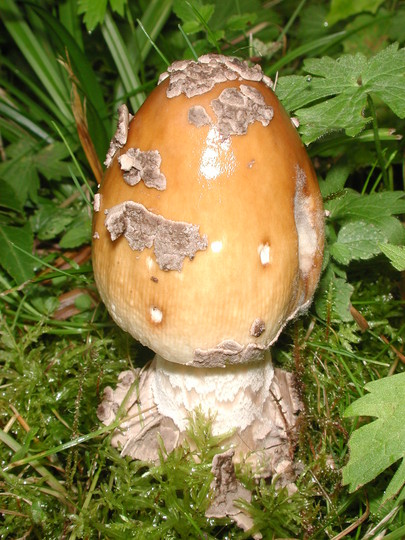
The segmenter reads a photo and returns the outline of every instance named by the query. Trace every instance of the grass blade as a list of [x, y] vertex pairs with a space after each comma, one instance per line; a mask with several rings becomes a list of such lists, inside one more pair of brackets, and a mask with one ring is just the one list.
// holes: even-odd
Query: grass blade
[[109, 124], [108, 120], [109, 114], [105, 102], [102, 90], [92, 67], [86, 56], [66, 29], [59, 21], [45, 10], [35, 5], [35, 10], [42, 19], [51, 38], [54, 42], [57, 49], [61, 57], [66, 58], [68, 64], [70, 64], [75, 77], [78, 81], [81, 89], [86, 97], [88, 123], [93, 142], [95, 144], [99, 158], [103, 161], [108, 140], [108, 134]]
[[67, 120], [72, 121], [72, 114], [67, 104], [69, 103], [69, 93], [63, 77], [54, 57], [48, 55], [43, 45], [35, 35], [26, 22], [24, 21], [16, 3], [12, 0], [0, 0], [0, 10], [3, 16], [3, 23], [26, 59], [48, 92], [51, 98]]
[[169, 67], [170, 63], [159, 48], [157, 46], [151, 37], [146, 30], [144, 26], [141, 21], [137, 18], [137, 22], [139, 26], [144, 33], [148, 40], [149, 40], [151, 47], [153, 47], [156, 51], [165, 64]]
[[117, 27], [110, 13], [107, 13], [103, 24], [101, 28], [103, 36], [117, 68], [121, 80], [126, 93], [130, 96], [129, 99], [130, 105], [133, 112], [137, 111], [145, 99], [143, 92], [137, 92], [141, 84], [130, 58], [129, 52]]
[[[50, 473], [48, 469], [39, 464], [29, 459], [28, 463], [36, 470], [38, 474], [43, 477], [50, 487], [51, 487], [61, 496], [62, 496], [65, 503], [70, 505], [66, 499], [67, 493], [60, 482]], [[7, 445], [11, 449], [15, 452], [20, 451], [22, 447], [19, 443], [4, 431], [0, 429], [0, 441]]]
[[0, 114], [2, 114], [6, 117], [15, 122], [32, 133], [37, 137], [49, 143], [55, 142], [53, 138], [41, 128], [33, 122], [23, 114], [15, 108], [10, 106], [4, 102], [0, 101]]
[[139, 71], [141, 63], [145, 60], [151, 49], [151, 43], [156, 40], [160, 33], [171, 12], [173, 0], [151, 0], [140, 21], [150, 37], [150, 41], [139, 26], [136, 31], [136, 41], [138, 45], [140, 58], [136, 60], [135, 69]]

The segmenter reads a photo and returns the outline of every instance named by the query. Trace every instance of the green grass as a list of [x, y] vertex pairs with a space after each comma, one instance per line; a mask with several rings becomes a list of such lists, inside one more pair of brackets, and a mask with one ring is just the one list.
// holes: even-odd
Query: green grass
[[[296, 384], [304, 404], [295, 456], [302, 466], [295, 493], [291, 495], [267, 481], [255, 481], [249, 469], [239, 468], [237, 477], [253, 492], [252, 503], [244, 506], [265, 538], [373, 538], [385, 529], [387, 539], [403, 538], [405, 525], [403, 498], [394, 498], [381, 506], [383, 493], [398, 467], [394, 465], [352, 494], [342, 483], [341, 470], [349, 458], [348, 440], [365, 419], [344, 417], [346, 408], [365, 393], [365, 383], [404, 371], [405, 302], [404, 275], [393, 268], [381, 250], [381, 244], [404, 244], [404, 151], [403, 58], [405, 2], [375, 2], [375, 12], [350, 12], [345, 2], [327, 2], [194, 1], [108, 2], [106, 11], [96, 12], [95, 3], [75, 0], [18, 3], [14, 0], [0, 0], [0, 501], [0, 536], [5, 539], [26, 538], [242, 539], [252, 537], [227, 519], [206, 519], [204, 512], [210, 503], [211, 457], [221, 450], [222, 440], [212, 436], [209, 421], [197, 414], [191, 423], [188, 441], [183, 446], [154, 465], [121, 458], [110, 442], [113, 427], [102, 426], [95, 415], [105, 386], [114, 385], [121, 370], [144, 365], [152, 355], [114, 325], [100, 301], [92, 275], [89, 247], [91, 240], [91, 199], [98, 183], [93, 172], [102, 161], [115, 126], [117, 106], [124, 102], [135, 112], [170, 61], [216, 51], [259, 60], [265, 72], [274, 77], [278, 71], [278, 94], [291, 115], [300, 117], [300, 127], [315, 165], [328, 211], [325, 266], [318, 294], [309, 314], [290, 324], [272, 351], [275, 364], [296, 372]], [[94, 151], [78, 137], [72, 104], [72, 72]], [[368, 63], [377, 57], [370, 86], [350, 86], [347, 81], [355, 63], [354, 50], [363, 56], [360, 72], [367, 75]], [[336, 60], [347, 54], [347, 76], [339, 79], [336, 65], [322, 77], [310, 70], [325, 54]], [[356, 131], [340, 121], [324, 103], [340, 98], [346, 116], [352, 116], [363, 125]], [[379, 230], [376, 240], [361, 237], [349, 244], [346, 234], [355, 232], [359, 222]], [[299, 84], [314, 91], [304, 103]], [[344, 204], [350, 196], [356, 205], [356, 213]], [[334, 84], [332, 94], [322, 93], [325, 84]], [[386, 48], [397, 41], [400, 49]], [[376, 37], [376, 27], [386, 30]]]

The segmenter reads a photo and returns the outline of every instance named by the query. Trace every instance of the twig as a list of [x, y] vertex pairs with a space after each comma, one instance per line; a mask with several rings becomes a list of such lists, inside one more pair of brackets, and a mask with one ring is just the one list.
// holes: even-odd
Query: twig
[[399, 351], [396, 347], [392, 345], [386, 337], [382, 334], [380, 334], [380, 338], [385, 344], [389, 346], [391, 350], [395, 353], [400, 361], [405, 364], [405, 355]]
[[372, 539], [379, 529], [380, 529], [392, 518], [393, 518], [398, 511], [402, 505], [400, 505], [393, 508], [378, 524], [366, 533], [362, 540], [368, 540]]

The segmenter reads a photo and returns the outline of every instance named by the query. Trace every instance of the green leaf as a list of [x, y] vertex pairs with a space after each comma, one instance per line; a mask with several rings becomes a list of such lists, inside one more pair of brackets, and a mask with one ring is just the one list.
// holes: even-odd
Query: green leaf
[[376, 55], [368, 60], [362, 75], [362, 83], [366, 91], [377, 94], [392, 110], [399, 118], [405, 118], [405, 48], [398, 50], [398, 44], [393, 44], [380, 52]]
[[325, 23], [328, 9], [327, 11], [327, 5], [318, 4], [314, 5], [306, 5], [303, 9], [300, 15], [300, 23], [297, 30], [299, 39], [302, 43], [324, 36], [328, 33], [328, 27]]
[[[343, 483], [349, 486], [350, 491], [354, 491], [363, 485], [371, 481], [393, 464], [405, 457], [405, 372], [366, 384], [365, 389], [370, 393], [360, 398], [347, 408], [344, 416], [371, 416], [377, 419], [355, 431], [349, 441], [350, 453], [349, 461], [343, 470]], [[383, 497], [383, 502], [396, 495], [405, 483], [405, 465], [403, 460], [390, 483]]]
[[298, 116], [300, 123], [300, 131], [305, 142], [309, 143], [330, 132], [344, 130], [348, 136], [356, 136], [371, 119], [365, 113], [368, 94], [375, 94], [392, 109], [395, 114], [401, 118], [405, 118], [405, 49], [398, 50], [398, 45], [394, 43], [368, 60], [364, 54], [344, 55], [336, 59], [325, 57], [318, 59], [307, 59], [304, 63], [304, 69], [310, 74], [306, 76], [289, 76], [280, 78], [277, 87], [277, 93], [286, 108]]
[[45, 147], [35, 156], [34, 164], [38, 169], [38, 171], [44, 175], [48, 180], [59, 180], [64, 177], [68, 177], [70, 173], [70, 164], [62, 160], [69, 156], [67, 147], [62, 143], [56, 143]]
[[54, 296], [48, 296], [44, 297], [39, 295], [31, 299], [31, 303], [33, 307], [41, 313], [48, 315], [52, 314], [55, 310], [59, 307], [60, 303], [58, 298]]
[[337, 241], [330, 246], [330, 252], [334, 259], [341, 264], [347, 265], [353, 260], [364, 260], [369, 259], [378, 254], [380, 251], [379, 243], [386, 242], [386, 238], [382, 232], [375, 226], [364, 221], [351, 221], [341, 227], [337, 237]]
[[73, 223], [71, 228], [65, 233], [61, 240], [59, 244], [61, 248], [65, 249], [69, 249], [78, 247], [84, 244], [91, 244], [91, 221], [89, 217], [85, 215], [83, 215]]
[[339, 163], [334, 166], [331, 169], [328, 173], [324, 181], [321, 180], [319, 183], [320, 190], [323, 198], [326, 198], [339, 192], [343, 190], [344, 186], [352, 168], [347, 164], [343, 163]]
[[28, 255], [23, 252], [31, 253], [33, 249], [33, 234], [28, 223], [24, 227], [0, 226], [0, 261], [2, 266], [13, 278], [18, 285], [34, 277], [34, 268], [36, 264], [34, 260]]
[[403, 192], [399, 191], [376, 193], [366, 195], [362, 195], [352, 190], [345, 190], [341, 196], [329, 201], [325, 205], [326, 209], [330, 212], [330, 219], [338, 221], [353, 219], [362, 219], [368, 221], [377, 223], [379, 218], [383, 216], [388, 216], [405, 213], [405, 197]]
[[83, 20], [86, 26], [87, 31], [91, 32], [98, 24], [103, 22], [105, 17], [107, 5], [107, 0], [78, 0], [78, 14], [84, 14]]
[[39, 208], [30, 219], [31, 225], [39, 240], [49, 240], [53, 239], [66, 230], [66, 228], [74, 221], [74, 213], [69, 209], [61, 208], [50, 201], [41, 200]]
[[367, 12], [376, 13], [381, 4], [383, 4], [385, 0], [356, 0], [354, 3], [353, 0], [332, 0], [330, 10], [327, 19], [328, 24], [331, 26], [339, 21], [366, 11]]
[[23, 213], [23, 207], [22, 203], [13, 187], [2, 179], [0, 179], [0, 206], [14, 211], [19, 213]]
[[353, 321], [350, 311], [350, 302], [351, 296], [355, 288], [348, 283], [345, 277], [339, 277], [333, 264], [330, 264], [321, 279], [315, 297], [315, 306], [316, 312], [323, 320], [327, 320], [328, 311], [330, 310], [332, 319], [339, 319], [345, 322]]
[[[13, 188], [22, 206], [31, 194], [35, 198], [39, 185], [39, 179], [38, 172], [33, 163], [34, 160], [33, 151], [29, 146], [28, 140], [21, 139], [19, 143], [8, 146], [8, 151], [9, 159], [0, 164], [0, 174], [4, 180]], [[21, 154], [14, 156], [14, 152], [17, 148], [21, 148]]]
[[229, 30], [236, 31], [246, 31], [247, 27], [255, 23], [257, 16], [255, 13], [245, 13], [241, 15], [234, 14], [230, 16], [226, 22], [226, 25]]
[[110, 5], [112, 10], [117, 13], [122, 17], [124, 16], [124, 11], [125, 7], [127, 4], [127, 0], [110, 0]]
[[7, 183], [14, 189], [17, 196], [21, 203], [24, 204], [29, 196], [32, 200], [36, 200], [39, 187], [39, 173], [43, 174], [47, 179], [54, 180], [59, 180], [63, 177], [70, 176], [68, 163], [64, 161], [68, 154], [68, 150], [63, 143], [57, 142], [47, 145], [41, 144], [30, 138], [25, 138], [21, 137], [18, 142], [11, 144], [7, 147], [7, 154], [9, 159], [0, 164], [0, 174]]
[[89, 310], [93, 303], [93, 301], [90, 295], [86, 294], [81, 294], [74, 300], [75, 307], [81, 311], [87, 310], [88, 308]]
[[[174, 0], [173, 9], [174, 13], [183, 21], [183, 29], [186, 33], [190, 34], [198, 32], [204, 29], [204, 26], [201, 20], [202, 18], [207, 23], [211, 18], [215, 9], [215, 4], [204, 4], [199, 0]], [[200, 16], [198, 18], [197, 12]]]
[[397, 41], [403, 43], [405, 39], [404, 27], [405, 25], [405, 6], [398, 6], [390, 23], [389, 34], [393, 41]]
[[346, 25], [346, 30], [350, 31], [354, 31], [343, 44], [343, 52], [349, 54], [364, 53], [367, 57], [386, 47], [395, 41], [401, 41], [394, 38], [390, 40], [390, 33], [393, 21], [396, 19], [397, 15], [394, 10], [390, 11], [382, 7], [379, 11], [378, 16], [373, 15], [369, 13], [363, 13], [357, 16]]
[[381, 251], [388, 257], [393, 267], [400, 271], [405, 271], [405, 246], [400, 246], [389, 244], [381, 244], [380, 247]]

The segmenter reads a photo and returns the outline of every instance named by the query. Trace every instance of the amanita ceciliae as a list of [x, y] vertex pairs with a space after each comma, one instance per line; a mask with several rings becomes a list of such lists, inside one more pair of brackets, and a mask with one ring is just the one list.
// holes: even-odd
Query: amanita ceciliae
[[[106, 157], [107, 172], [95, 200], [93, 256], [94, 273], [100, 295], [116, 323], [157, 354], [151, 366], [141, 374], [139, 388], [128, 402], [129, 418], [113, 436], [123, 453], [142, 459], [158, 459], [158, 433], [169, 452], [183, 439], [189, 416], [197, 406], [214, 416], [213, 433], [233, 432], [229, 443], [234, 446], [236, 459], [249, 459], [261, 474], [281, 473], [291, 465], [288, 437], [293, 430], [299, 405], [289, 373], [273, 368], [268, 350], [287, 322], [309, 306], [321, 271], [323, 244], [323, 208], [315, 173], [294, 126], [271, 89], [272, 85], [259, 66], [250, 67], [246, 62], [219, 55], [205, 55], [197, 61], [175, 61], [133, 118], [125, 106], [120, 107], [118, 128]], [[98, 415], [107, 424], [111, 422], [135, 374], [124, 372], [116, 389], [107, 388]]]

